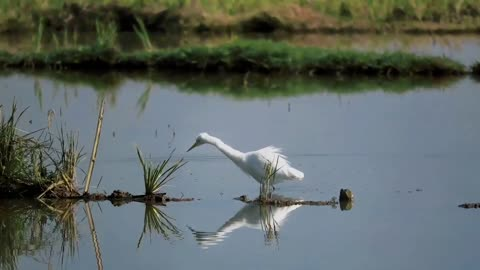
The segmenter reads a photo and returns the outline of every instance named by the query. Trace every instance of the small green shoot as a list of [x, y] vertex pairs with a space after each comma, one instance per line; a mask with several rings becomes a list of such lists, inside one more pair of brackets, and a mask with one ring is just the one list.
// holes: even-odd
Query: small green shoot
[[39, 53], [42, 49], [42, 43], [44, 31], [45, 30], [44, 17], [40, 18], [40, 19], [38, 23], [37, 30], [33, 38], [35, 48], [35, 52]]
[[104, 47], [111, 48], [115, 47], [118, 38], [118, 34], [117, 27], [114, 22], [104, 23], [103, 23], [97, 20], [96, 23], [97, 45], [101, 47]]
[[135, 17], [135, 19], [138, 25], [133, 25], [133, 28], [135, 32], [141, 41], [143, 45], [145, 50], [150, 51], [154, 50], [153, 49], [153, 46], [150, 40], [150, 38], [147, 30], [143, 21], [143, 20], [138, 17]]
[[265, 177], [264, 175], [263, 181], [260, 186], [260, 200], [262, 201], [266, 201], [270, 199], [272, 194], [273, 189], [273, 185], [275, 181], [276, 174], [280, 168], [278, 168], [278, 166], [279, 156], [277, 156], [275, 163], [268, 161], [264, 168], [265, 170]]
[[173, 179], [172, 175], [178, 170], [186, 164], [183, 159], [183, 158], [170, 165], [169, 164], [173, 154], [173, 150], [170, 154], [168, 158], [159, 164], [155, 164], [149, 161], [145, 160], [141, 151], [137, 145], [137, 149], [136, 147], [138, 157], [143, 169], [144, 174], [145, 194], [148, 195], [152, 195], [156, 193], [167, 183]]

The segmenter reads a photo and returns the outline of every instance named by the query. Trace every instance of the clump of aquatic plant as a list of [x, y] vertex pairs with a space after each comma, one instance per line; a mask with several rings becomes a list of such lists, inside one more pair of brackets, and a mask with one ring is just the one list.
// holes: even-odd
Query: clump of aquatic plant
[[13, 102], [10, 116], [0, 115], [0, 193], [21, 195], [22, 194], [36, 195], [40, 194], [40, 197], [50, 191], [54, 196], [58, 191], [63, 196], [70, 196], [78, 194], [75, 187], [76, 170], [82, 156], [82, 150], [78, 144], [78, 135], [72, 132], [66, 132], [62, 126], [59, 130], [58, 135], [54, 135], [46, 128], [31, 132], [22, 131], [18, 126], [20, 121], [26, 109], [18, 113], [16, 103]]
[[183, 158], [170, 165], [170, 161], [173, 155], [173, 150], [167, 159], [160, 163], [156, 164], [150, 161], [146, 161], [140, 149], [138, 147], [136, 148], [138, 157], [143, 169], [144, 176], [145, 194], [148, 195], [152, 195], [156, 193], [167, 183], [173, 179], [173, 175], [182, 167], [187, 163], [183, 159]]
[[145, 206], [144, 225], [143, 230], [141, 234], [137, 244], [137, 248], [140, 247], [144, 234], [149, 233], [155, 232], [162, 235], [165, 239], [169, 239], [171, 234], [178, 236], [180, 235], [180, 231], [178, 229], [172, 221], [173, 219], [165, 213], [150, 203], [146, 203]]
[[116, 45], [118, 37], [118, 33], [116, 24], [112, 22], [104, 23], [97, 20], [96, 23], [96, 31], [97, 45], [101, 47], [105, 47], [112, 48]]
[[137, 23], [137, 25], [133, 25], [133, 28], [137, 36], [141, 41], [145, 50], [149, 51], [153, 50], [153, 46], [150, 40], [150, 37], [148, 32], [142, 19], [138, 17], [135, 17], [135, 19]]
[[[61, 187], [63, 197], [64, 195], [78, 195], [76, 184], [77, 173], [76, 171], [83, 156], [83, 147], [80, 147], [78, 143], [78, 133], [72, 132], [74, 131], [66, 132], [62, 126], [59, 130], [55, 141], [58, 143], [58, 149], [51, 148], [51, 150], [47, 152], [54, 167], [55, 182], [50, 185], [39, 197], [41, 197], [47, 192], [52, 190], [56, 187]], [[51, 193], [55, 195], [55, 191]]]
[[265, 174], [263, 178], [263, 182], [260, 185], [260, 192], [259, 196], [261, 201], [265, 201], [271, 199], [273, 189], [273, 185], [275, 181], [276, 174], [280, 168], [278, 168], [278, 164], [279, 158], [278, 156], [275, 162], [267, 162], [264, 169], [265, 169]]
[[[39, 172], [44, 170], [42, 151], [46, 144], [38, 141], [33, 137], [32, 133], [28, 133], [23, 131], [18, 128], [19, 121], [27, 109], [25, 109], [18, 114], [15, 101], [12, 105], [10, 116], [6, 117], [3, 113], [0, 119], [0, 183], [7, 181], [19, 182], [30, 181], [37, 181], [40, 179], [35, 176], [40, 176]], [[42, 170], [38, 168], [42, 166]]]

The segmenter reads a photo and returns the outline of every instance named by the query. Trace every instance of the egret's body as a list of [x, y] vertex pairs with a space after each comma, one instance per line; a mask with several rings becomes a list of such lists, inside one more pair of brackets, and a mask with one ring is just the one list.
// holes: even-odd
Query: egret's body
[[291, 167], [286, 157], [282, 154], [280, 149], [272, 146], [267, 147], [254, 151], [244, 153], [235, 149], [221, 141], [221, 140], [206, 133], [201, 133], [197, 138], [195, 143], [188, 151], [202, 144], [210, 144], [214, 146], [237, 165], [244, 172], [254, 178], [257, 182], [261, 183], [265, 180], [266, 168], [269, 165], [273, 166], [276, 170], [275, 178], [272, 184], [276, 184], [288, 180], [302, 180], [304, 176], [303, 172]]

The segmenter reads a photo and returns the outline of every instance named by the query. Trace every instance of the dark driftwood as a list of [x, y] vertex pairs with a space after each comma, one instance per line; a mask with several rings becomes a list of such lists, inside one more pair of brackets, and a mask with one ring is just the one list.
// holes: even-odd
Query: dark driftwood
[[473, 208], [480, 208], [480, 203], [465, 203], [460, 205], [459, 206], [459, 207], [468, 209]]
[[91, 193], [93, 194], [85, 193], [81, 196], [70, 198], [71, 199], [81, 199], [87, 201], [110, 201], [113, 205], [117, 206], [129, 203], [134, 201], [136, 202], [140, 202], [164, 205], [169, 202], [184, 202], [193, 201], [195, 198], [186, 198], [182, 197], [180, 198], [170, 197], [165, 194], [167, 193], [160, 193], [145, 195], [133, 195], [128, 192], [117, 190], [115, 190], [109, 195], [101, 193]]
[[282, 206], [301, 205], [306, 205], [327, 206], [336, 206], [339, 202], [334, 198], [328, 201], [323, 201], [299, 200], [282, 198], [268, 199], [249, 199], [246, 195], [242, 195], [242, 196], [234, 199], [236, 199], [245, 203], [254, 203], [262, 205]]

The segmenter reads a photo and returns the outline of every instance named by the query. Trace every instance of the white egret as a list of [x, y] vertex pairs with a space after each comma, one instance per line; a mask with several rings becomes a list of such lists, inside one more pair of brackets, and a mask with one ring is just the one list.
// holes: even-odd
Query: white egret
[[266, 166], [271, 165], [277, 166], [274, 180], [272, 185], [288, 180], [302, 180], [304, 177], [304, 173], [290, 166], [290, 165], [285, 155], [281, 154], [281, 150], [273, 146], [269, 146], [258, 150], [244, 153], [235, 149], [221, 141], [221, 140], [206, 133], [200, 133], [196, 139], [195, 143], [187, 150], [187, 152], [198, 146], [205, 144], [210, 144], [214, 146], [238, 166], [244, 172], [254, 178], [257, 182], [262, 183], [265, 179]]

